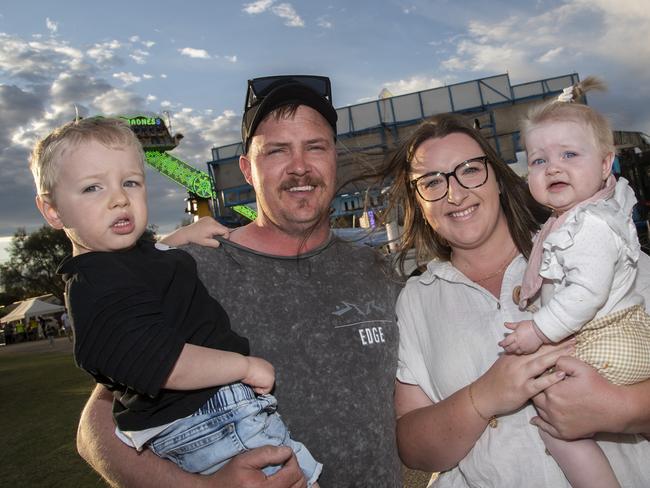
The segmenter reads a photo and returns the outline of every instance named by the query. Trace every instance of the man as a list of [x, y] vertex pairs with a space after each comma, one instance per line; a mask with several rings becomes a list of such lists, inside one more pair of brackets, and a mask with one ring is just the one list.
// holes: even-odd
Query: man
[[[240, 169], [257, 194], [258, 216], [254, 222], [233, 231], [218, 249], [194, 246], [187, 249], [196, 259], [201, 278], [211, 294], [226, 308], [234, 329], [251, 341], [251, 353], [269, 360], [276, 368], [276, 391], [280, 411], [294, 438], [305, 444], [324, 467], [319, 483], [322, 488], [351, 486], [396, 487], [402, 484], [395, 443], [392, 398], [398, 339], [393, 309], [398, 289], [389, 279], [382, 263], [373, 250], [344, 243], [329, 234], [329, 207], [336, 190], [336, 112], [332, 106], [329, 79], [322, 77], [300, 76], [258, 78], [250, 81], [242, 127], [244, 153], [240, 159]], [[185, 473], [145, 453], [141, 460], [114, 440], [108, 393], [98, 388], [89, 401], [81, 418], [78, 436], [79, 452], [110, 482], [118, 486], [241, 486], [284, 487], [305, 486], [290, 450], [267, 447], [240, 455], [212, 477], [199, 477]], [[267, 479], [259, 469], [268, 464], [285, 464], [284, 468]]]

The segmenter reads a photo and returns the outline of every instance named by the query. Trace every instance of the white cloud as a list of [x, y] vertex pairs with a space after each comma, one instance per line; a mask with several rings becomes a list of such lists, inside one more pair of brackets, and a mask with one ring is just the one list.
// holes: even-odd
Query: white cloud
[[107, 64], [116, 61], [117, 56], [115, 51], [121, 48], [121, 44], [118, 40], [114, 40], [107, 42], [94, 44], [91, 48], [86, 51], [86, 54], [92, 59], [99, 64]]
[[138, 64], [145, 64], [148, 56], [149, 56], [149, 52], [140, 49], [136, 49], [128, 56], [132, 59]]
[[145, 79], [152, 79], [153, 77], [154, 76], [150, 74], [146, 74], [146, 73], [142, 75], [142, 78]]
[[160, 73], [160, 78], [165, 79], [167, 78], [167, 74], [163, 73], [161, 75]]
[[183, 133], [185, 137], [179, 147], [174, 150], [175, 155], [190, 163], [203, 162], [210, 156], [209, 147], [228, 144], [240, 137], [240, 130], [241, 118], [234, 110], [224, 110], [221, 114], [216, 116], [209, 110], [196, 110], [190, 107], [185, 107], [175, 113], [172, 122], [175, 131]]
[[121, 89], [114, 88], [96, 97], [92, 101], [92, 107], [99, 113], [109, 115], [129, 114], [140, 109], [143, 105], [144, 100], [140, 96], [128, 91]]
[[135, 35], [130, 37], [129, 36], [129, 41], [133, 43], [139, 42], [140, 38], [138, 35]]
[[164, 108], [170, 108], [172, 106], [172, 102], [168, 100], [164, 100], [159, 104]]
[[285, 25], [292, 27], [304, 27], [304, 21], [298, 14], [294, 8], [290, 3], [282, 3], [274, 5], [274, 0], [258, 0], [258, 1], [246, 4], [244, 6], [242, 10], [251, 15], [255, 15], [263, 13], [270, 10], [275, 15], [285, 20]]
[[49, 30], [51, 34], [56, 34], [56, 33], [58, 29], [58, 23], [52, 20], [48, 17], [47, 19], [46, 17], [46, 26], [48, 30]]
[[259, 14], [265, 11], [273, 4], [273, 0], [260, 0], [248, 4], [244, 4], [243, 11], [251, 15]]
[[210, 59], [211, 57], [207, 51], [203, 49], [198, 49], [187, 47], [178, 50], [182, 55], [187, 56], [192, 58], [205, 59]]
[[303, 19], [299, 16], [291, 4], [287, 3], [281, 3], [271, 8], [272, 12], [279, 17], [285, 19], [285, 25], [292, 27], [304, 27], [304, 23]]
[[417, 75], [407, 79], [401, 79], [397, 81], [390, 81], [385, 83], [384, 86], [392, 95], [398, 95], [437, 87], [443, 85], [443, 82], [434, 78], [428, 78], [424, 76], [417, 76]]
[[153, 102], [157, 100], [157, 97], [155, 95], [149, 94], [146, 98], [146, 102], [149, 103]]
[[231, 56], [225, 55], [224, 57], [228, 62], [232, 63], [236, 63], [238, 59], [236, 55]]
[[333, 23], [325, 17], [321, 17], [317, 19], [317, 25], [322, 28], [329, 29], [333, 28]]
[[84, 63], [84, 53], [65, 42], [52, 37], [45, 41], [40, 40], [28, 41], [21, 38], [0, 32], [0, 69], [5, 75], [31, 82], [41, 81], [49, 79], [55, 74], [64, 71], [84, 71], [89, 69], [88, 65]]
[[134, 74], [130, 72], [118, 72], [111, 75], [115, 78], [123, 82], [124, 86], [128, 86], [132, 84], [137, 83], [141, 81], [141, 77]]
[[563, 52], [564, 48], [562, 47], [559, 47], [551, 49], [538, 58], [539, 63], [545, 63], [550, 62], [554, 60]]
[[153, 41], [143, 41], [142, 43], [145, 47], [149, 48], [153, 47], [156, 43]]

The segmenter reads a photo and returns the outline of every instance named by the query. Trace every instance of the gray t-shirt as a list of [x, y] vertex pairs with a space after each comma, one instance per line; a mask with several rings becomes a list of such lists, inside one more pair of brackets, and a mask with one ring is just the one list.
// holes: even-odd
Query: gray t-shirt
[[394, 311], [399, 286], [389, 278], [382, 257], [368, 247], [347, 243], [333, 237], [327, 244], [298, 258], [264, 255], [226, 241], [217, 249], [195, 246], [184, 248], [195, 258], [201, 279], [212, 296], [219, 301], [229, 315], [233, 330], [250, 340], [251, 354], [269, 360], [276, 369], [276, 394], [279, 404], [279, 412], [290, 429], [293, 438], [303, 443], [325, 467], [319, 481], [322, 488], [365, 487], [401, 487], [401, 471], [395, 441], [395, 417], [393, 407], [393, 393], [397, 362], [398, 334]]

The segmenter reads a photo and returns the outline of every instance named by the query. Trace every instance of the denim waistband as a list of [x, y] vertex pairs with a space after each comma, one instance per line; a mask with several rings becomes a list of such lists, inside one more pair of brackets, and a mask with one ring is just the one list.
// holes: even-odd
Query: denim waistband
[[224, 386], [217, 390], [211, 398], [201, 407], [193, 415], [203, 415], [211, 413], [219, 412], [230, 409], [237, 404], [243, 401], [255, 399], [256, 395], [250, 387], [241, 383], [236, 383]]

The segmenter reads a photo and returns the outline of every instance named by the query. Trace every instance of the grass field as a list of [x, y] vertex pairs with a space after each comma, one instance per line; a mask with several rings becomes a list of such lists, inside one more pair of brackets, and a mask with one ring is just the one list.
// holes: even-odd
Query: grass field
[[[87, 466], [77, 453], [75, 445], [76, 428], [81, 410], [94, 385], [92, 379], [74, 365], [71, 352], [71, 347], [66, 338], [58, 338], [56, 348], [50, 349], [46, 341], [0, 347], [0, 483], [0, 487], [25, 488], [107, 488], [107, 484]], [[418, 471], [406, 471], [404, 486], [410, 488], [424, 488], [430, 476]]]
[[33, 487], [62, 487], [68, 488], [103, 487], [107, 486], [85, 463], [77, 454], [75, 446], [76, 427], [81, 410], [94, 384], [89, 376], [75, 367], [70, 353], [52, 352], [11, 352], [13, 346], [7, 346], [0, 355], [0, 388], [2, 400], [0, 404], [0, 485], [14, 488]]

